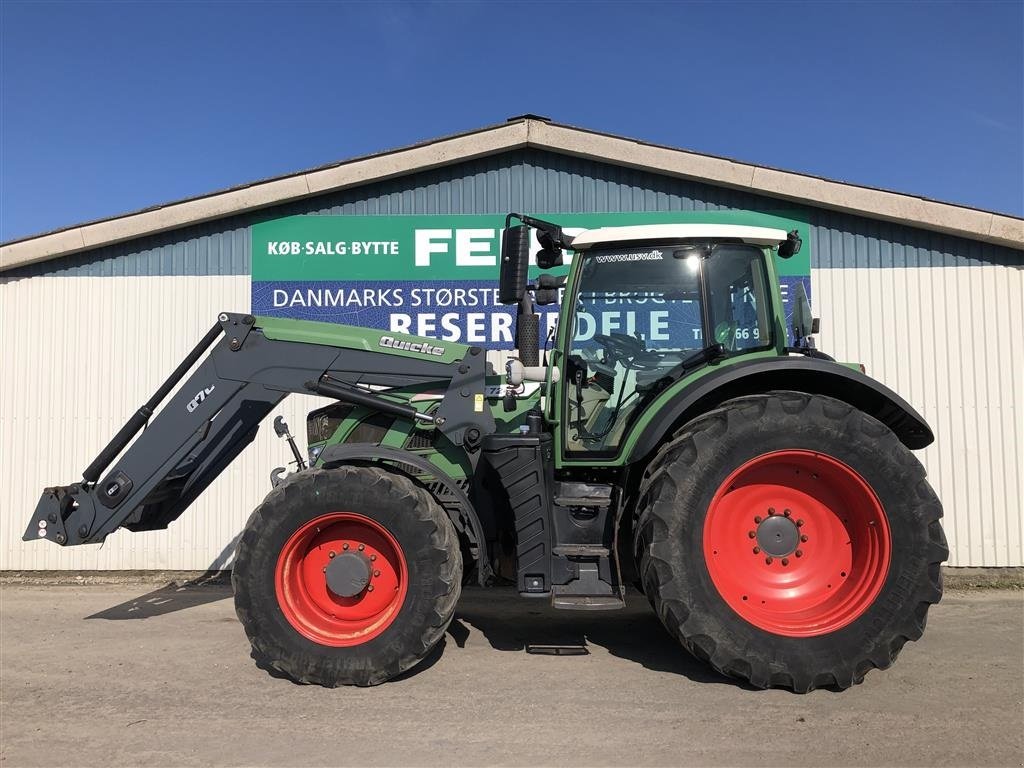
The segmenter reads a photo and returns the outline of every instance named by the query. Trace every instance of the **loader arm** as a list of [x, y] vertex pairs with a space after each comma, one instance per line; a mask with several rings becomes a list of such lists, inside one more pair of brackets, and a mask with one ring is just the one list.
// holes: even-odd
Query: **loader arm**
[[[221, 313], [217, 322], [143, 407], [135, 413], [83, 473], [83, 482], [45, 489], [23, 539], [45, 538], [64, 546], [100, 542], [121, 526], [136, 531], [167, 528], [255, 437], [261, 421], [290, 393], [314, 393], [418, 420], [430, 422], [455, 444], [479, 445], [480, 437], [495, 431], [491, 410], [476, 408], [483, 399], [486, 370], [485, 356], [479, 348], [392, 333], [388, 334], [339, 325]], [[438, 381], [447, 388], [438, 410], [429, 416], [381, 397], [359, 385], [398, 386]], [[194, 371], [162, 408], [156, 409], [197, 363]]]

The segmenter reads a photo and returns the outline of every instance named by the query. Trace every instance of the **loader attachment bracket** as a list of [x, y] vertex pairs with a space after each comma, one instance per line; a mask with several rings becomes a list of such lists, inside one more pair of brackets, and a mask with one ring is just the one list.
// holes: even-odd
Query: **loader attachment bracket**
[[253, 315], [241, 315], [234, 313], [220, 313], [218, 321], [229, 341], [228, 348], [235, 353], [241, 349], [249, 333], [254, 326], [255, 320]]
[[[45, 488], [36, 507], [36, 509], [22, 538], [27, 541], [37, 538], [46, 538], [60, 545], [67, 545], [68, 539], [65, 523], [76, 503], [70, 488], [63, 487]], [[87, 503], [92, 503], [90, 498]]]

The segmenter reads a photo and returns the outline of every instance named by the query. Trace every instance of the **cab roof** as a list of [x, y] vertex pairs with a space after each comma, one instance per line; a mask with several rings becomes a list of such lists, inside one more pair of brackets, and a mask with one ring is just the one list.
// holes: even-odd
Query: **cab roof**
[[651, 240], [667, 240], [695, 238], [713, 240], [724, 239], [739, 240], [745, 243], [761, 246], [776, 246], [787, 239], [787, 231], [780, 229], [744, 225], [682, 223], [678, 224], [662, 224], [604, 227], [587, 230], [573, 238], [571, 248], [575, 251], [581, 251], [601, 245]]

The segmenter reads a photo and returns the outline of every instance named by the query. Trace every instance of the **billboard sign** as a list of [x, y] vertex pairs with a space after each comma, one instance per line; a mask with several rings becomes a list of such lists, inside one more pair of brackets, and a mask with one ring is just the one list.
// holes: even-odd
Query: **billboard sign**
[[[494, 349], [512, 349], [514, 308], [497, 303], [498, 262], [504, 215], [319, 216], [309, 214], [272, 220], [252, 225], [252, 310], [254, 314], [341, 323], [485, 346]], [[796, 283], [801, 280], [810, 296], [810, 239], [807, 224], [788, 215], [740, 211], [688, 212], [572, 214], [537, 214], [538, 218], [554, 221], [570, 233], [603, 226], [691, 222], [753, 225], [800, 231], [804, 244], [801, 254], [787, 260], [776, 260], [787, 317], [791, 314], [789, 298]], [[610, 307], [596, 320], [595, 331], [628, 330], [631, 322], [640, 324], [639, 331], [657, 329], [658, 317], [647, 318], [643, 307]], [[542, 327], [553, 328], [558, 307], [541, 307]]]

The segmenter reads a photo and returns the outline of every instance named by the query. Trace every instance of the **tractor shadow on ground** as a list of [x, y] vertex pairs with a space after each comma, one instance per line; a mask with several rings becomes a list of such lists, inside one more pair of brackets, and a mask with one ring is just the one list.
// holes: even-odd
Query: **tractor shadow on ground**
[[239, 534], [230, 541], [202, 575], [183, 581], [172, 581], [147, 593], [88, 616], [84, 619], [126, 620], [147, 619], [214, 602], [231, 597], [230, 568]]
[[470, 627], [480, 632], [495, 650], [525, 652], [532, 646], [602, 647], [614, 656], [640, 664], [650, 670], [679, 675], [696, 682], [722, 684], [754, 691], [759, 689], [718, 673], [705, 663], [693, 657], [669, 636], [641, 594], [627, 595], [627, 608], [612, 611], [578, 612], [552, 609], [546, 601], [521, 598], [511, 589], [492, 589], [466, 588], [456, 610], [455, 617], [447, 632], [457, 647], [464, 647], [471, 633]]
[[208, 571], [199, 577], [180, 582], [172, 582], [132, 599], [85, 617], [85, 619], [130, 620], [151, 618], [229, 598], [232, 596], [229, 575], [223, 571]]

